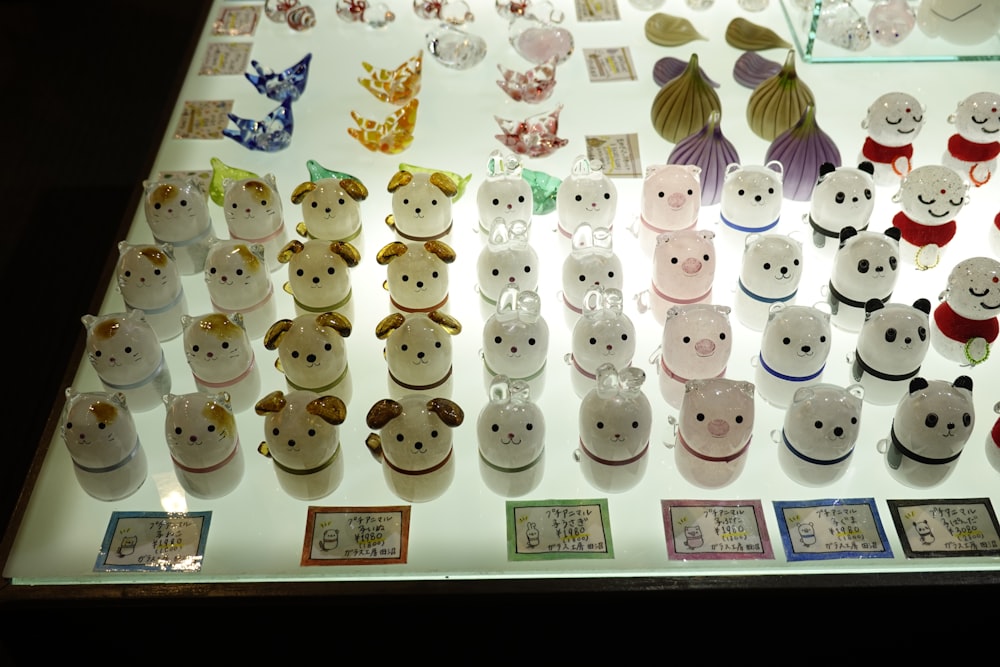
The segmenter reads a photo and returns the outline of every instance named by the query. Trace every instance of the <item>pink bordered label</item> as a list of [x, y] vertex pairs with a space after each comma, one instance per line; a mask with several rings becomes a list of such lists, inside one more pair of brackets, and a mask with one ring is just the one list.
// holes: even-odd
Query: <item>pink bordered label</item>
[[702, 500], [662, 500], [661, 505], [668, 556], [672, 560], [722, 560], [773, 559], [774, 555], [766, 527], [761, 502], [757, 500], [706, 501]]
[[360, 507], [321, 507], [311, 506], [308, 510], [308, 515], [301, 561], [301, 565], [370, 565], [403, 564], [407, 563], [410, 514], [410, 506]]

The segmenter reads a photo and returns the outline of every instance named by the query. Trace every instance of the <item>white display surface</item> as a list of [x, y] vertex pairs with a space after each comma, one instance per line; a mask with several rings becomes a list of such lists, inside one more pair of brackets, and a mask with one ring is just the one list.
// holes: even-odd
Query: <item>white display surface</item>
[[[163, 433], [164, 408], [133, 414], [149, 461], [149, 477], [136, 494], [117, 503], [87, 497], [74, 478], [70, 457], [57, 431], [49, 448], [2, 574], [16, 585], [559, 578], [564, 577], [666, 577], [972, 572], [996, 582], [1000, 566], [998, 557], [907, 559], [892, 524], [886, 499], [987, 498], [1000, 505], [1000, 473], [987, 462], [986, 449], [1000, 393], [994, 358], [974, 368], [959, 367], [930, 350], [920, 375], [949, 381], [966, 374], [975, 382], [976, 426], [951, 478], [933, 488], [911, 489], [892, 479], [875, 444], [888, 436], [894, 408], [864, 404], [860, 437], [847, 474], [829, 486], [809, 488], [793, 481], [781, 470], [771, 432], [782, 428], [784, 412], [757, 398], [753, 440], [742, 476], [722, 489], [702, 489], [687, 482], [675, 468], [671, 419], [678, 414], [659, 394], [655, 356], [662, 331], [650, 312], [638, 313], [633, 297], [648, 288], [650, 263], [630, 230], [638, 215], [642, 179], [619, 179], [613, 243], [625, 266], [626, 311], [638, 328], [636, 364], [648, 373], [644, 391], [653, 405], [654, 419], [646, 476], [634, 489], [610, 495], [588, 486], [576, 462], [578, 403], [564, 355], [569, 352], [571, 327], [558, 297], [567, 241], [556, 232], [556, 213], [534, 218], [530, 240], [542, 260], [538, 292], [551, 335], [544, 389], [533, 397], [546, 414], [545, 475], [525, 500], [607, 498], [614, 544], [612, 560], [508, 561], [505, 499], [489, 490], [480, 477], [475, 424], [488, 395], [480, 356], [482, 324], [490, 313], [475, 291], [477, 257], [485, 241], [477, 229], [475, 190], [485, 177], [487, 156], [500, 146], [495, 116], [516, 120], [563, 106], [558, 134], [570, 142], [549, 157], [523, 160], [526, 167], [564, 179], [589, 135], [637, 133], [643, 167], [665, 161], [672, 147], [653, 130], [649, 109], [657, 90], [651, 67], [662, 56], [688, 59], [692, 53], [719, 87], [723, 129], [745, 164], [762, 164], [768, 144], [750, 131], [744, 114], [750, 91], [733, 81], [732, 68], [740, 52], [724, 42], [725, 25], [736, 15], [788, 35], [778, 2], [759, 13], [743, 13], [727, 1], [699, 13], [676, 1], [663, 9], [691, 20], [706, 39], [671, 48], [654, 45], [642, 36], [647, 13], [619, 0], [620, 21], [579, 22], [573, 2], [559, 1], [577, 46], [572, 58], [557, 70], [554, 95], [538, 106], [511, 101], [496, 84], [498, 65], [523, 72], [531, 66], [507, 42], [507, 26], [489, 3], [475, 3], [476, 21], [464, 27], [488, 41], [486, 60], [468, 71], [447, 70], [426, 52], [413, 146], [396, 156], [370, 152], [348, 135], [352, 111], [379, 121], [396, 109], [371, 97], [356, 81], [366, 75], [361, 62], [392, 70], [425, 47], [423, 35], [437, 24], [415, 17], [408, 2], [394, 2], [398, 19], [381, 32], [339, 20], [330, 1], [315, 5], [317, 26], [299, 34], [262, 16], [253, 37], [214, 37], [208, 22], [150, 177], [162, 172], [209, 170], [211, 158], [251, 172], [276, 175], [289, 232], [302, 218], [288, 196], [308, 176], [306, 160], [359, 177], [371, 194], [362, 205], [365, 225], [361, 264], [353, 270], [353, 330], [346, 342], [353, 388], [341, 434], [346, 478], [330, 496], [310, 502], [293, 499], [280, 489], [270, 461], [254, 452], [263, 435], [263, 419], [251, 409], [238, 414], [238, 428], [246, 461], [246, 475], [236, 490], [220, 500], [185, 498], [174, 476]], [[391, 494], [366, 447], [365, 415], [375, 402], [388, 396], [386, 367], [374, 326], [390, 312], [384, 272], [374, 255], [395, 236], [383, 221], [391, 208], [387, 184], [401, 162], [474, 176], [455, 206], [449, 311], [464, 327], [454, 341], [454, 381], [451, 396], [464, 410], [465, 422], [454, 432], [456, 477], [448, 491], [433, 501], [412, 505], [407, 564], [334, 567], [300, 566], [308, 506], [380, 507], [407, 504]], [[865, 135], [860, 124], [870, 103], [883, 92], [906, 91], [926, 104], [927, 123], [914, 144], [914, 165], [938, 163], [953, 127], [946, 119], [961, 99], [997, 84], [1000, 66], [993, 62], [799, 64], [798, 75], [816, 94], [819, 124], [838, 144], [845, 165], [854, 166]], [[233, 100], [235, 115], [260, 119], [277, 104], [259, 95], [242, 76], [200, 76], [198, 70], [210, 43], [251, 41], [251, 58], [278, 71], [313, 53], [308, 89], [294, 106], [295, 130], [290, 148], [274, 153], [251, 151], [230, 140], [184, 140], [172, 138], [186, 100]], [[894, 558], [789, 562], [784, 552], [772, 501], [875, 497]], [[103, 573], [93, 568], [112, 511], [212, 511], [202, 570], [195, 573]], [[668, 560], [660, 504], [663, 499], [760, 500], [775, 558], [771, 560]], [[1000, 207], [1000, 183], [996, 178], [970, 192], [970, 202], [958, 215], [958, 232], [938, 267], [921, 273], [905, 262], [891, 301], [909, 303], [922, 296], [936, 305], [952, 265], [966, 257], [991, 254], [987, 236]], [[808, 305], [825, 300], [820, 291], [829, 279], [830, 254], [814, 249], [803, 217], [809, 203], [786, 201], [775, 233], [796, 233], [803, 242], [805, 271], [796, 303]], [[719, 228], [718, 206], [703, 207], [697, 228], [715, 231], [719, 258], [712, 303], [732, 306], [742, 247]], [[599, 83], [588, 81], [583, 50], [628, 46], [638, 80]], [[753, 381], [760, 336], [733, 319], [734, 346], [726, 377]], [[836, 328], [823, 382], [851, 385], [848, 357], [857, 335]], [[196, 391], [179, 337], [163, 344], [175, 394]], [[253, 340], [264, 393], [288, 387], [273, 363], [278, 355]], [[212, 311], [202, 274], [183, 277], [190, 315]], [[870, 230], [886, 230], [898, 209], [891, 188], [879, 187]], [[295, 317], [292, 298], [280, 288], [288, 277], [284, 265], [272, 274], [280, 317]], [[72, 384], [78, 391], [102, 391], [101, 383], [85, 358]], [[125, 241], [153, 242], [140, 208]], [[100, 313], [124, 311], [121, 297], [111, 285]], [[229, 238], [222, 211], [211, 203], [216, 236]], [[772, 48], [761, 55], [780, 63], [786, 51]], [[237, 3], [218, 1], [210, 16]]]

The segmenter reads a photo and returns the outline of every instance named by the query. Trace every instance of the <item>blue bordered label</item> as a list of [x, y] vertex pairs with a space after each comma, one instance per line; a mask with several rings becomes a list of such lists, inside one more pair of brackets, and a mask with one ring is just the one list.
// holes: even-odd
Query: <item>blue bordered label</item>
[[774, 501], [774, 507], [788, 561], [822, 560], [852, 558], [893, 558], [893, 553], [890, 547], [873, 498], [855, 498], [800, 501]]
[[114, 572], [124, 571], [197, 572], [201, 569], [211, 516], [211, 511], [180, 513], [156, 512], [113, 512], [95, 566], [95, 571]]

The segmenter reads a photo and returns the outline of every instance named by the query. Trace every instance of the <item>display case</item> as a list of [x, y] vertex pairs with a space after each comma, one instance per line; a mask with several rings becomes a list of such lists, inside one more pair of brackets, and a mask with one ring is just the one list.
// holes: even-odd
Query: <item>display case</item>
[[[675, 144], [655, 131], [650, 111], [659, 88], [652, 71], [663, 58], [689, 63], [693, 53], [721, 100], [721, 128], [745, 166], [765, 165], [771, 142], [752, 132], [746, 113], [752, 90], [733, 75], [743, 50], [728, 43], [725, 29], [735, 17], [788, 34], [782, 5], [750, 13], [730, 3], [669, 9], [693, 26], [695, 37], [667, 47], [645, 38], [644, 27], [652, 14], [629, 3], [555, 3], [565, 19], [541, 25], [549, 41], [573, 37], [572, 54], [557, 65], [551, 97], [533, 103], [503, 91], [504, 71], [527, 72], [536, 65], [511, 43], [512, 25], [493, 5], [475, 5], [476, 20], [446, 29], [403, 2], [391, 3], [395, 19], [379, 27], [338, 15], [335, 2], [314, 6], [314, 26], [294, 26], [267, 16], [280, 3], [214, 2], [148, 180], [180, 176], [218, 186], [222, 175], [266, 181], [279, 197], [282, 243], [310, 240], [296, 228], [307, 216], [302, 192], [321, 175], [360, 182], [361, 233], [350, 239], [358, 260], [349, 262], [350, 298], [332, 307], [345, 367], [318, 395], [337, 397], [338, 475], [320, 495], [287, 482], [296, 470], [274, 455], [274, 391], [287, 398], [301, 386], [275, 367], [292, 320], [311, 313], [294, 290], [293, 252], [269, 249], [264, 257], [275, 311], [248, 334], [257, 386], [230, 385], [243, 470], [229, 489], [197, 494], [181, 482], [188, 465], [171, 453], [168, 408], [162, 400], [131, 412], [147, 473], [134, 494], [102, 501], [85, 492], [65, 440], [64, 393], [106, 391], [84, 344], [58, 397], [3, 550], [6, 600], [333, 594], [367, 596], [419, 593], [616, 591], [996, 585], [1000, 580], [1000, 538], [993, 509], [1000, 487], [993, 427], [1000, 394], [989, 357], [962, 364], [931, 348], [915, 375], [972, 396], [961, 453], [933, 483], [891, 469], [897, 403], [856, 402], [856, 444], [837, 475], [811, 475], [786, 439], [788, 374], [762, 375], [763, 334], [736, 318], [747, 235], [724, 224], [719, 202], [702, 204], [695, 223], [716, 271], [702, 300], [730, 314], [732, 352], [721, 376], [743, 387], [751, 430], [742, 445], [743, 467], [711, 479], [697, 475], [681, 432], [686, 416], [662, 360], [665, 324], [641, 210], [648, 167], [666, 164]], [[520, 300], [488, 291], [492, 272], [480, 269], [497, 231], [482, 216], [476, 195], [495, 169], [495, 153], [544, 182], [564, 184], [578, 174], [577, 157], [599, 160], [616, 198], [605, 240], [621, 260], [620, 312], [630, 320], [633, 349], [615, 372], [580, 369], [574, 333], [584, 316], [566, 305], [563, 269], [575, 243], [565, 228], [575, 219], [552, 206], [527, 220], [536, 309], [549, 331], [544, 366], [515, 388], [498, 387], [484, 356], [488, 320]], [[838, 147], [843, 169], [858, 166], [866, 135], [861, 123], [878, 96], [901, 90], [920, 100], [926, 120], [913, 145], [912, 166], [939, 165], [955, 127], [949, 119], [960, 101], [996, 82], [997, 64], [984, 59], [948, 62], [822, 62], [798, 62], [797, 75], [815, 94], [815, 121]], [[400, 173], [444, 173], [452, 184], [450, 228], [432, 247], [450, 247], [447, 300], [401, 312], [387, 287], [406, 213]], [[935, 265], [919, 268], [900, 254], [895, 288], [882, 302], [938, 306], [952, 269], [967, 257], [997, 258], [998, 183], [995, 178], [968, 187], [957, 217], [958, 231]], [[390, 460], [395, 414], [385, 416], [386, 401], [403, 404], [415, 394], [449, 407], [432, 429], [451, 438], [449, 476], [421, 492], [406, 486], [413, 470]], [[589, 447], [587, 422], [606, 414], [584, 401], [600, 382], [647, 398], [650, 412], [625, 424], [648, 428], [648, 447], [627, 461]], [[809, 223], [813, 201], [784, 197], [773, 233], [787, 235], [801, 246], [801, 281], [793, 303], [828, 311], [836, 241], [818, 247]], [[447, 315], [450, 370], [441, 381], [400, 380], [386, 351], [406, 321], [425, 316], [424, 310]], [[488, 408], [515, 395], [531, 398], [545, 427], [540, 456], [518, 466], [490, 462]], [[856, 386], [857, 332], [836, 319], [828, 326], [822, 383], [844, 390]], [[171, 395], [208, 394], [219, 385], [194, 376], [187, 331], [160, 341]], [[200, 269], [181, 275], [186, 317], [221, 313]], [[372, 93], [362, 82], [405, 75], [420, 56], [420, 81], [409, 102]], [[876, 185], [869, 229], [883, 233], [899, 211], [898, 185]], [[258, 92], [253, 74], [284, 84], [308, 56], [304, 88], [280, 101]], [[119, 241], [132, 245], [155, 243], [147, 211], [140, 202]], [[504, 136], [510, 122], [547, 117], [548, 135], [517, 143]], [[127, 311], [123, 290], [113, 280], [94, 289], [105, 296], [96, 317]], [[213, 236], [229, 240], [226, 209], [206, 195]], [[465, 54], [477, 40], [429, 42], [428, 35], [453, 36], [456, 29], [481, 40], [485, 53]], [[261, 134], [238, 133], [238, 118], [266, 121]], [[790, 49], [772, 46], [757, 54], [774, 63], [786, 62]], [[412, 141], [390, 131], [395, 120], [412, 124]], [[115, 276], [119, 248], [109, 248], [108, 275]], [[707, 409], [730, 409], [739, 400], [725, 399]], [[374, 522], [380, 529], [365, 537], [361, 525]], [[156, 557], [133, 558], [137, 545]]]

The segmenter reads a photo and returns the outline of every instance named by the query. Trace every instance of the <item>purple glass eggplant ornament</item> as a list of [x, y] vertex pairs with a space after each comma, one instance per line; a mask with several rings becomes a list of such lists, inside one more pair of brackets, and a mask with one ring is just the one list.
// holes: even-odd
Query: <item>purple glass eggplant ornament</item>
[[740, 163], [739, 157], [735, 147], [723, 134], [721, 128], [721, 112], [712, 110], [705, 126], [700, 130], [678, 142], [668, 157], [667, 163], [692, 165], [700, 167], [701, 205], [706, 206], [717, 204], [721, 200], [722, 188], [728, 164]]
[[229, 119], [236, 124], [238, 129], [227, 128], [223, 130], [223, 134], [249, 149], [270, 152], [274, 152], [284, 149], [290, 144], [293, 127], [293, 121], [290, 98], [286, 98], [282, 103], [261, 120], [243, 119], [232, 113], [228, 114]]
[[251, 60], [251, 65], [257, 74], [247, 73], [243, 74], [259, 93], [275, 101], [282, 102], [286, 99], [293, 101], [298, 100], [304, 92], [307, 82], [312, 54], [308, 52], [300, 61], [281, 72], [276, 72], [263, 66], [256, 60]]
[[820, 128], [816, 121], [815, 105], [810, 104], [806, 106], [802, 116], [796, 124], [776, 137], [770, 145], [766, 153], [765, 161], [778, 160], [784, 168], [784, 198], [795, 201], [810, 201], [813, 190], [820, 176], [819, 171], [821, 165], [828, 162], [836, 167], [841, 166], [841, 156], [838, 148], [829, 135]]

